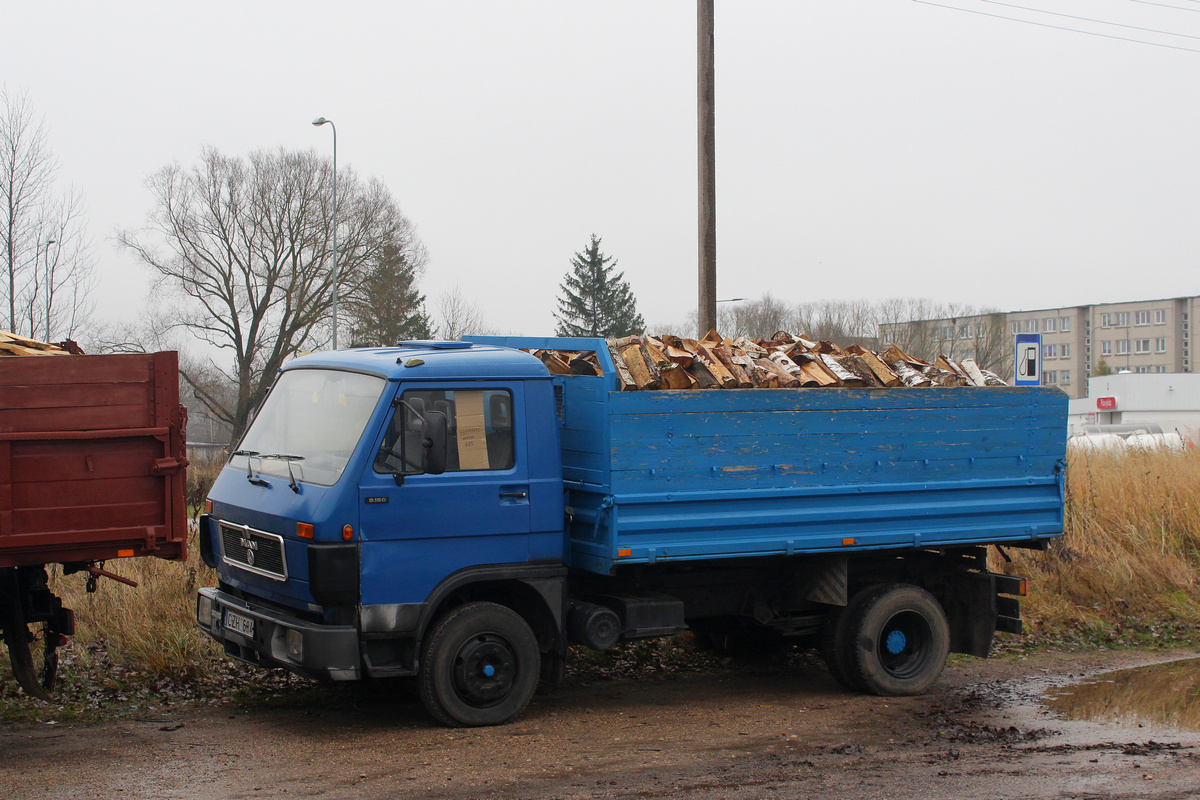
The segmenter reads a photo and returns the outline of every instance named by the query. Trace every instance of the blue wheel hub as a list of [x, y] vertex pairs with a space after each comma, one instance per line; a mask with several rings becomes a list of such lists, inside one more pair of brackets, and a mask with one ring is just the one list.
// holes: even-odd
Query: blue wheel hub
[[886, 636], [885, 645], [888, 652], [893, 655], [897, 655], [903, 651], [907, 644], [907, 638], [903, 632], [899, 630], [893, 630]]

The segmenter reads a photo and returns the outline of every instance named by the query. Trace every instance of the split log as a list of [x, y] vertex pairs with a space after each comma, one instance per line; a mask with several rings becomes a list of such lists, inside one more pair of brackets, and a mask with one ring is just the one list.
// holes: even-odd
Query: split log
[[803, 385], [822, 386], [838, 386], [842, 382], [829, 369], [823, 362], [818, 354], [792, 348], [792, 359], [803, 371], [805, 377]]
[[821, 353], [820, 358], [822, 363], [838, 380], [841, 385], [848, 386], [862, 386], [864, 383], [863, 379], [843, 367], [833, 355], [826, 353]]
[[708, 368], [702, 358], [695, 358], [690, 365], [685, 368], [687, 372], [697, 383], [697, 388], [702, 389], [706, 389], [719, 388], [721, 384]]
[[591, 376], [601, 376], [603, 372], [594, 353], [588, 353], [586, 354], [577, 356], [569, 361], [569, 367], [573, 375]]
[[986, 378], [975, 360], [969, 358], [962, 361], [961, 365], [974, 386], [981, 387], [988, 385]]
[[767, 352], [766, 348], [748, 339], [744, 336], [739, 336], [733, 343], [734, 347], [742, 350], [755, 359], [765, 358]]
[[956, 387], [966, 385], [966, 379], [950, 371], [944, 370], [932, 365], [928, 365], [919, 370], [923, 374], [930, 379], [932, 385], [940, 387]]
[[705, 342], [700, 342], [697, 350], [696, 357], [704, 361], [705, 366], [724, 388], [737, 388], [738, 380], [724, 365]]
[[550, 374], [559, 375], [568, 375], [573, 374], [570, 363], [565, 355], [556, 351], [544, 350], [540, 350], [535, 352], [536, 357], [546, 366]]
[[1008, 386], [1009, 384], [994, 373], [985, 369], [980, 369], [985, 379], [987, 386]]
[[737, 383], [737, 388], [751, 388], [755, 385], [746, 370], [740, 365], [734, 362], [733, 357], [733, 351], [727, 346], [723, 344], [710, 348], [712, 353], [733, 376]]
[[[776, 383], [780, 386], [786, 388], [795, 388], [801, 386], [801, 380], [792, 374], [775, 362], [769, 357], [757, 359], [755, 363], [767, 371], [769, 375], [768, 383]], [[779, 356], [786, 359], [780, 352]]]
[[855, 355], [845, 351], [841, 356], [832, 356], [846, 370], [854, 374], [862, 381], [862, 385], [870, 387], [878, 387], [883, 385], [868, 366], [859, 358]]
[[819, 353], [837, 356], [844, 354], [844, 350], [834, 343], [830, 341], [821, 341], [812, 349]]
[[753, 358], [741, 351], [732, 351], [731, 361], [736, 365], [743, 369], [751, 381], [753, 388], [759, 388], [765, 386], [769, 380], [769, 376], [766, 370], [759, 366]]
[[630, 344], [620, 351], [621, 358], [631, 374], [636, 385], [639, 390], [660, 388], [660, 379], [649, 358], [641, 344]]
[[686, 368], [672, 362], [668, 367], [660, 370], [660, 380], [664, 389], [671, 389], [688, 390], [697, 388], [698, 384], [695, 378], [688, 372]]
[[938, 358], [935, 360], [934, 365], [940, 369], [946, 370], [954, 373], [965, 380], [968, 384], [971, 382], [969, 375], [964, 370], [958, 362], [943, 354], [939, 354]]
[[882, 354], [882, 358], [887, 364], [892, 365], [897, 361], [902, 361], [914, 366], [927, 366], [928, 362], [910, 356], [898, 347], [897, 345], [893, 344]]
[[637, 388], [637, 383], [629, 370], [615, 345], [615, 342], [606, 342], [612, 360], [621, 386], [621, 391], [629, 391]]
[[857, 356], [869, 368], [881, 384], [888, 387], [894, 387], [902, 384], [901, 379], [875, 353], [858, 345], [852, 345], [847, 348], [847, 352]]
[[931, 385], [931, 381], [927, 377], [910, 366], [903, 360], [898, 360], [890, 364], [891, 368], [900, 378], [905, 385], [911, 387], [927, 387]]

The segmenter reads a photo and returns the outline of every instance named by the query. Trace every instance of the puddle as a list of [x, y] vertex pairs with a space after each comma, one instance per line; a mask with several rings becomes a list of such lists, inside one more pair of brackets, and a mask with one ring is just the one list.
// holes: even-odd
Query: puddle
[[1139, 723], [1200, 732], [1200, 657], [1104, 673], [1074, 685], [1049, 689], [1043, 694], [1046, 705], [1064, 718], [1132, 725]]

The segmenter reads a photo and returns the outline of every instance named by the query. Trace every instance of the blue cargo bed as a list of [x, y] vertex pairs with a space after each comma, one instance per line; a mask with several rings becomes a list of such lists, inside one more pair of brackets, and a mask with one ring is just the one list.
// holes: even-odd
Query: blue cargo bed
[[561, 396], [560, 431], [564, 480], [572, 513], [567, 559], [570, 566], [606, 575], [618, 565], [679, 560], [1022, 542], [1053, 537], [1062, 533], [1067, 396], [1056, 388], [991, 387], [859, 389], [831, 388], [621, 392], [603, 340], [496, 337], [486, 341], [526, 349], [595, 350], [604, 369], [603, 377], [556, 376], [552, 379]]

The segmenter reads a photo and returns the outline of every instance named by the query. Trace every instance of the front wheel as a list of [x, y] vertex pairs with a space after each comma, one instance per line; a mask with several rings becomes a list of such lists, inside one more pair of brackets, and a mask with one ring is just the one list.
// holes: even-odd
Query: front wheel
[[418, 683], [423, 704], [435, 719], [451, 727], [498, 725], [509, 721], [524, 711], [534, 694], [540, 673], [540, 654], [536, 637], [523, 618], [507, 607], [488, 602], [475, 602], [453, 610], [434, 625], [425, 643]]
[[940, 604], [930, 593], [914, 585], [897, 584], [880, 588], [860, 601], [849, 620], [849, 636], [843, 644], [849, 651], [845, 662], [852, 684], [874, 694], [894, 696], [918, 694], [929, 688], [942, 673], [949, 651], [949, 627]]

